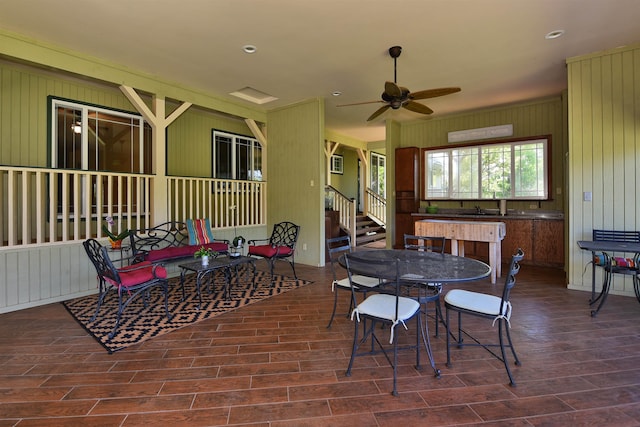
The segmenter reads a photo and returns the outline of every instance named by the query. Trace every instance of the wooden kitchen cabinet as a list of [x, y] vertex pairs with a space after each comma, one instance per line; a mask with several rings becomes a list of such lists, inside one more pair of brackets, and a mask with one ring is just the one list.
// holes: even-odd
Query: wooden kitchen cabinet
[[564, 266], [564, 220], [533, 220], [533, 227], [534, 245], [533, 254], [533, 262], [537, 265], [560, 267]]
[[505, 238], [502, 242], [502, 256], [503, 262], [509, 262], [513, 254], [517, 252], [518, 248], [522, 249], [525, 255], [522, 262], [524, 264], [528, 263], [530, 264], [533, 258], [533, 219], [505, 219], [501, 221], [505, 223], [507, 229]]
[[420, 198], [419, 191], [419, 149], [416, 147], [405, 147], [395, 149], [395, 231], [395, 238], [394, 247], [399, 248], [404, 247], [403, 238], [404, 234], [413, 234], [413, 219], [410, 214], [418, 212], [419, 202]]
[[[504, 264], [510, 262], [511, 256], [517, 252], [518, 248], [522, 248], [525, 254], [522, 264], [536, 265], [560, 268], [564, 268], [564, 219], [540, 219], [509, 217], [470, 218], [466, 216], [441, 216], [416, 215], [413, 222], [425, 219], [438, 219], [474, 221], [497, 221], [504, 222], [506, 227], [506, 234], [502, 242], [502, 260]], [[488, 244], [481, 242], [465, 241], [465, 255], [482, 260], [488, 260]], [[445, 252], [450, 253], [449, 240]]]

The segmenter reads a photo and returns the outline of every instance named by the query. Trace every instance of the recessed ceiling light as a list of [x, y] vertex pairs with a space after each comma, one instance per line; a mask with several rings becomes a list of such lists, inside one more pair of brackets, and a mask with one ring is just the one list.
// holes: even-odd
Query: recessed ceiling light
[[338, 96], [339, 96], [343, 93], [340, 91], [336, 91], [332, 92], [332, 95], [337, 97]]
[[555, 39], [560, 37], [564, 34], [564, 30], [554, 30], [545, 35], [545, 39], [551, 40], [549, 39]]
[[251, 54], [256, 52], [257, 50], [256, 46], [252, 45], [246, 45], [244, 46], [243, 47], [243, 51], [246, 53]]

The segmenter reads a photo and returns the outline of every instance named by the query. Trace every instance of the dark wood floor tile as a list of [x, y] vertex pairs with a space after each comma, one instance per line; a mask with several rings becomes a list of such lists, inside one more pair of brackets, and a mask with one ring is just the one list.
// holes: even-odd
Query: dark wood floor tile
[[[99, 416], [73, 417], [59, 417], [53, 418], [51, 417], [39, 419], [29, 419], [20, 421], [20, 427], [75, 427], [80, 426], [103, 427], [121, 426], [127, 415], [101, 415]], [[0, 420], [0, 427], [6, 426]]]
[[272, 388], [252, 389], [229, 391], [227, 390], [219, 392], [199, 393], [196, 396], [192, 407], [198, 409], [207, 408], [236, 406], [255, 405], [270, 403], [288, 402], [288, 391], [286, 387]]
[[316, 372], [294, 373], [290, 373], [271, 375], [265, 375], [253, 376], [252, 381], [252, 387], [257, 388], [280, 386], [291, 386], [313, 384], [325, 384], [338, 382], [334, 371], [317, 371]]
[[43, 385], [48, 387], [59, 386], [73, 386], [81, 384], [86, 385], [111, 384], [120, 384], [130, 382], [136, 374], [132, 372], [120, 372], [118, 373], [110, 373], [72, 374], [63, 374], [51, 376], [49, 378]]
[[129, 351], [122, 351], [111, 354], [104, 351], [95, 352], [89, 353], [86, 362], [90, 363], [97, 362], [103, 362], [107, 361], [116, 362], [132, 360], [155, 360], [160, 359], [166, 355], [167, 351], [164, 349], [159, 349], [155, 350]]
[[303, 351], [273, 352], [270, 355], [271, 361], [276, 362], [289, 361], [293, 360], [306, 361], [328, 359], [339, 359], [347, 357], [342, 349], [326, 349], [321, 351], [315, 351], [311, 350]]
[[55, 400], [60, 400], [70, 391], [70, 387], [39, 387], [17, 388], [5, 388], [5, 384], [2, 384], [2, 388], [0, 388], [0, 402], [5, 403], [31, 401], [35, 402]]
[[191, 357], [183, 357], [177, 358], [165, 358], [155, 361], [151, 365], [148, 360], [141, 360], [117, 362], [112, 367], [111, 372], [126, 371], [143, 371], [149, 369], [173, 369], [188, 368], [192, 366], [194, 359]]
[[331, 415], [328, 402], [320, 400], [318, 401], [312, 401], [292, 402], [277, 404], [269, 404], [250, 406], [252, 407], [236, 406], [231, 408], [229, 418], [229, 424], [264, 422], [282, 420], [292, 420], [317, 417], [326, 417]]
[[219, 367], [201, 367], [199, 368], [169, 369], [150, 370], [140, 371], [136, 372], [132, 382], [166, 381], [192, 379], [207, 378], [216, 378], [219, 370]]
[[514, 399], [515, 397], [511, 390], [507, 387], [500, 385], [490, 385], [486, 386], [464, 387], [428, 390], [419, 392], [420, 394], [430, 407], [436, 407], [450, 405], [456, 405], [468, 403], [485, 402], [496, 401], [501, 400]]
[[191, 366], [196, 367], [212, 366], [235, 365], [243, 365], [245, 364], [250, 365], [262, 363], [268, 363], [271, 361], [269, 353], [248, 353], [250, 354], [210, 356], [202, 357], [195, 357]]
[[640, 384], [602, 389], [600, 389], [596, 392], [581, 392], [569, 393], [557, 396], [573, 408], [580, 409], [599, 408], [618, 405], [635, 403], [640, 402]]
[[473, 403], [469, 405], [483, 420], [488, 421], [503, 420], [509, 418], [520, 418], [529, 416], [573, 411], [574, 409], [555, 396], [543, 396], [541, 397], [536, 397], [516, 399], [482, 403]]
[[390, 389], [375, 397], [369, 396], [358, 396], [329, 399], [329, 403], [332, 413], [336, 415], [341, 415], [372, 412], [376, 413], [409, 409], [427, 408], [427, 405], [417, 392], [400, 392], [398, 397], [391, 395], [391, 389]]
[[640, 384], [640, 369], [630, 369], [621, 371], [590, 375], [585, 375], [583, 378], [590, 383], [602, 388], [627, 385], [636, 384]]
[[237, 338], [230, 337], [220, 338], [211, 338], [211, 346], [217, 346], [238, 345], [241, 349], [241, 347], [249, 345], [270, 344], [278, 343], [279, 341], [277, 335], [261, 336], [256, 335], [252, 336], [241, 336]]
[[293, 361], [291, 362], [265, 363], [259, 364], [231, 365], [227, 365], [220, 367], [218, 376], [222, 377], [252, 375], [279, 374], [287, 373], [300, 372], [299, 363]]
[[527, 421], [534, 426], [600, 426], [612, 426], [627, 427], [638, 426], [638, 420], [627, 415], [622, 411], [616, 408], [606, 408], [602, 409], [577, 411], [566, 413], [527, 418]]
[[620, 411], [631, 417], [640, 425], [640, 402], [637, 403], [628, 405], [626, 405], [617, 407]]
[[165, 358], [184, 357], [203, 357], [212, 356], [233, 355], [237, 355], [240, 347], [236, 345], [216, 346], [212, 346], [210, 345], [198, 347], [192, 347], [188, 345], [189, 341], [185, 341], [183, 345], [188, 344], [182, 347], [166, 350], [163, 357]]
[[256, 353], [271, 352], [294, 351], [302, 351], [310, 349], [308, 342], [298, 342], [296, 343], [278, 343], [268, 344], [242, 345], [239, 349], [239, 353]]
[[373, 414], [358, 414], [356, 415], [335, 416], [329, 417], [305, 418], [301, 419], [284, 421], [277, 421], [269, 423], [270, 427], [330, 427], [378, 427], [379, 425]]
[[356, 383], [338, 383], [319, 385], [319, 384], [295, 386], [289, 387], [289, 397], [291, 401], [304, 400], [312, 400], [354, 396], [363, 396], [370, 395], [374, 396], [380, 394], [380, 390], [374, 381], [361, 381]]
[[380, 427], [397, 427], [400, 419], [403, 425], [410, 426], [447, 426], [477, 422], [482, 420], [467, 406], [460, 406], [457, 405], [440, 408], [423, 408], [408, 410], [376, 412], [375, 415]]
[[212, 409], [168, 411], [164, 411], [156, 413], [133, 413], [127, 416], [126, 420], [121, 425], [121, 427], [137, 427], [160, 426], [187, 427], [205, 427], [226, 425], [229, 414], [229, 408], [212, 408]]
[[33, 418], [66, 417], [87, 415], [93, 409], [97, 402], [96, 398], [91, 400], [71, 401], [65, 401], [61, 400], [41, 402], [24, 402], [0, 403], [0, 419]]
[[156, 396], [162, 388], [163, 382], [147, 382], [134, 384], [127, 383], [119, 384], [99, 385], [87, 386], [79, 385], [75, 387], [66, 394], [64, 400], [76, 400], [96, 398], [100, 399], [111, 398], [115, 398], [124, 396], [133, 397]]
[[564, 376], [566, 377], [547, 378], [539, 380], [526, 380], [518, 381], [517, 387], [510, 387], [510, 391], [518, 397], [528, 397], [557, 394], [574, 391], [593, 390], [597, 387], [588, 380], [589, 376]]
[[211, 378], [199, 378], [190, 380], [176, 381], [171, 381], [165, 382], [159, 394], [165, 395], [210, 392], [225, 390], [231, 391], [247, 389], [251, 387], [251, 376], [245, 376], [243, 377]]
[[140, 397], [130, 397], [124, 398], [100, 399], [90, 413], [93, 415], [100, 414], [155, 412], [162, 411], [185, 410], [190, 408], [194, 398], [191, 394], [185, 395], [158, 396]]

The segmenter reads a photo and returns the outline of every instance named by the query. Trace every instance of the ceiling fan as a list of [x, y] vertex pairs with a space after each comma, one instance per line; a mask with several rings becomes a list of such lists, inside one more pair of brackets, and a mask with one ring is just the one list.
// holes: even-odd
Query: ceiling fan
[[446, 95], [458, 92], [462, 89], [458, 87], [453, 87], [424, 90], [411, 93], [407, 87], [398, 86], [397, 81], [397, 70], [396, 68], [397, 58], [401, 55], [402, 47], [398, 46], [394, 46], [388, 49], [390, 55], [394, 60], [394, 82], [387, 81], [385, 84], [385, 89], [381, 96], [381, 100], [347, 104], [337, 105], [338, 107], [360, 105], [374, 103], [384, 103], [386, 104], [374, 112], [366, 121], [372, 121], [390, 108], [394, 109], [404, 108], [417, 113], [426, 114], [432, 114], [433, 110], [426, 106], [414, 101], [418, 100], [432, 98]]

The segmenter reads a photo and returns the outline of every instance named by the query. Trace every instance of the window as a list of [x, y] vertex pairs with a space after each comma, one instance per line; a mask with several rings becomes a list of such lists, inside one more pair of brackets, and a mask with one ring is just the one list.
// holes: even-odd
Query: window
[[533, 139], [504, 141], [472, 146], [460, 146], [444, 149], [424, 149], [425, 195], [426, 199], [531, 199], [544, 200], [549, 198], [549, 154], [550, 137], [538, 137]]
[[386, 198], [386, 156], [377, 153], [371, 152], [370, 157], [370, 187], [372, 191], [384, 198]]
[[212, 132], [213, 154], [213, 178], [228, 179], [262, 181], [262, 148], [259, 142], [255, 139], [244, 136], [233, 134], [213, 129]]
[[[126, 112], [54, 97], [48, 97], [48, 104], [51, 127], [51, 154], [50, 163], [53, 168], [124, 173], [152, 173], [152, 131], [150, 125], [138, 114]], [[64, 183], [61, 175], [58, 180], [58, 214], [68, 207], [75, 212], [86, 212], [85, 207], [91, 202], [92, 213], [103, 212], [118, 213], [118, 187], [113, 187], [110, 195], [107, 183], [108, 176], [101, 176], [103, 192], [100, 197], [95, 193], [98, 177], [94, 176], [89, 184], [84, 177], [80, 184], [81, 189], [75, 188], [73, 182]], [[80, 206], [62, 206], [63, 194], [74, 195], [79, 189], [82, 198]], [[91, 196], [91, 201], [86, 200], [86, 185], [90, 185], [94, 190]], [[126, 184], [121, 191], [123, 201], [127, 198]], [[137, 190], [132, 190], [132, 200], [137, 200]], [[135, 203], [128, 208], [132, 212], [138, 208]], [[113, 203], [109, 208], [106, 203], [110, 196]], [[98, 209], [96, 200], [102, 200], [102, 206]]]
[[140, 115], [50, 97], [50, 108], [52, 120], [51, 163], [53, 168], [130, 173], [151, 173], [151, 128]]
[[344, 170], [344, 160], [342, 155], [332, 155], [330, 161], [330, 172], [332, 173], [339, 174], [343, 174]]

